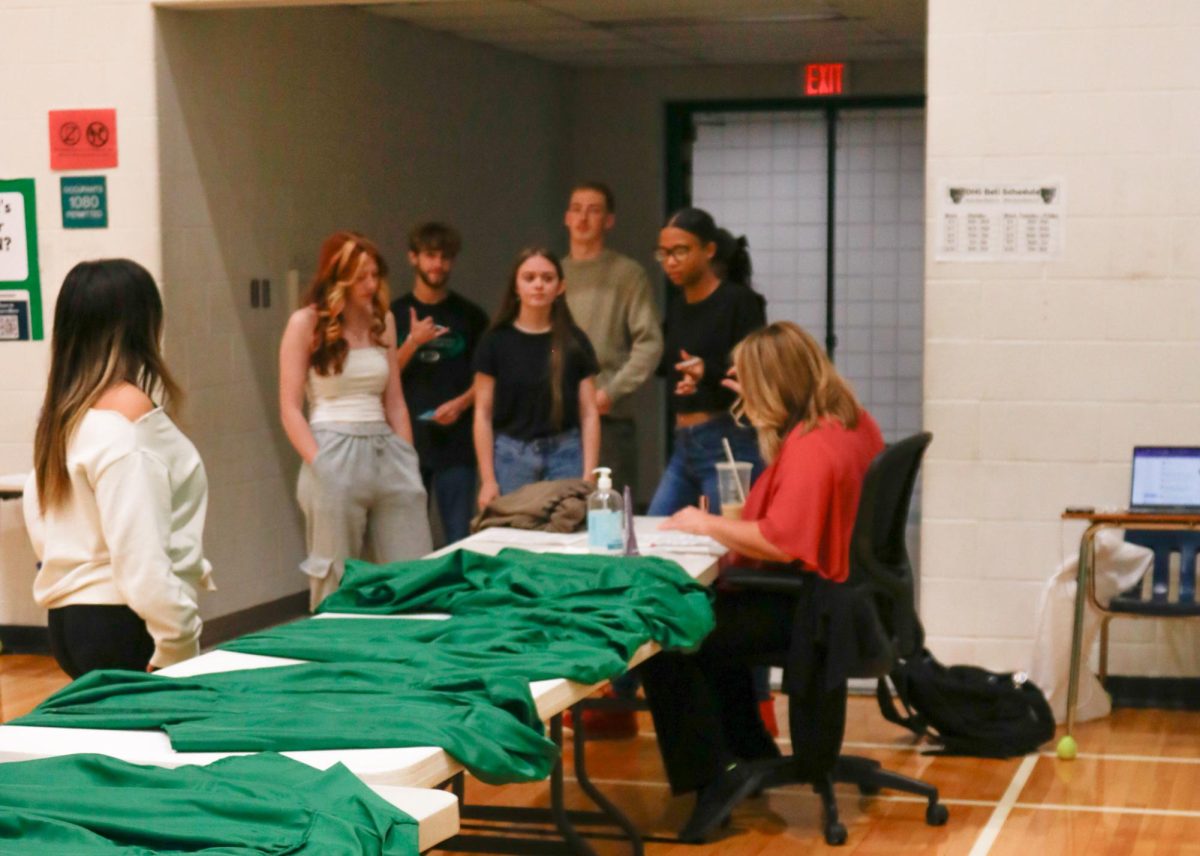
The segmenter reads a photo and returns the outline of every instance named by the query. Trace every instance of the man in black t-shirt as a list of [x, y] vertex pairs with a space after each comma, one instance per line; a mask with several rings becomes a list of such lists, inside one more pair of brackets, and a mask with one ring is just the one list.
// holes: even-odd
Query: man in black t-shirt
[[408, 257], [415, 273], [412, 291], [394, 300], [391, 307], [396, 322], [399, 345], [397, 355], [404, 393], [412, 420], [422, 477], [429, 496], [435, 500], [448, 543], [467, 537], [474, 508], [476, 468], [472, 434], [473, 374], [471, 357], [489, 321], [482, 308], [447, 288], [450, 274], [462, 240], [453, 227], [435, 221], [420, 224], [410, 232]]

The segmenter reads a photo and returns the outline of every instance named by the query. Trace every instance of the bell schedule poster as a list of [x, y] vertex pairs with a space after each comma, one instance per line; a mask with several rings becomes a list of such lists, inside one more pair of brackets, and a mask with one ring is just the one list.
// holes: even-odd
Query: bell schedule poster
[[935, 208], [937, 223], [935, 261], [1052, 261], [1062, 257], [1064, 239], [1065, 191], [1063, 179], [1056, 178], [1045, 180], [993, 181], [960, 181], [943, 179], [939, 183]]

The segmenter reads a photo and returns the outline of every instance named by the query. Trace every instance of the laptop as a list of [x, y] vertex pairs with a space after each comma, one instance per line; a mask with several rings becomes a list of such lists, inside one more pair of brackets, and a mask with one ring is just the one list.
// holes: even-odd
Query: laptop
[[1200, 514], [1200, 447], [1137, 446], [1133, 449], [1131, 487], [1129, 511], [1133, 513]]

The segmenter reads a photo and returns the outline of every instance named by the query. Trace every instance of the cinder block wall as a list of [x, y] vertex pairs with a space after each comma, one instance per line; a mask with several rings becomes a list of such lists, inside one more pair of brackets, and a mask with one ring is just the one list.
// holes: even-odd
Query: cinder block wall
[[[59, 285], [67, 270], [81, 259], [128, 255], [152, 270], [163, 289], [167, 310], [167, 358], [190, 396], [183, 423], [206, 462], [211, 487], [206, 546], [220, 590], [201, 602], [205, 617], [224, 615], [302, 590], [302, 529], [292, 492], [298, 460], [277, 426], [277, 347], [287, 313], [285, 275], [291, 268], [309, 276], [320, 239], [335, 228], [356, 228], [376, 238], [393, 264], [393, 288], [399, 292], [412, 284], [404, 254], [406, 231], [417, 218], [447, 217], [461, 227], [466, 242], [453, 284], [491, 311], [498, 301], [511, 259], [521, 245], [556, 240], [561, 233], [567, 112], [561, 73], [541, 63], [350, 9], [156, 11], [147, 0], [5, 3], [0, 10], [0, 74], [13, 84], [0, 98], [0, 176], [35, 178], [47, 333]], [[62, 231], [57, 174], [49, 172], [47, 110], [88, 107], [117, 108], [121, 164], [108, 175], [109, 229]], [[33, 430], [45, 385], [49, 348], [44, 342], [0, 345], [0, 473], [30, 468]], [[16, 502], [0, 506], [0, 624], [43, 624], [30, 596], [34, 566]], [[274, 302], [270, 309], [250, 309], [249, 280], [271, 278]]]
[[[84, 0], [63, 0], [55, 3], [7, 3], [0, 5], [0, 79], [5, 81], [0, 99], [0, 177], [35, 179], [40, 264], [46, 340], [40, 342], [2, 343], [0, 350], [0, 473], [27, 471], [32, 465], [32, 436], [44, 392], [54, 305], [64, 275], [79, 260], [108, 256], [129, 256], [144, 264], [157, 278], [161, 276], [161, 234], [159, 224], [157, 117], [154, 76], [154, 16], [148, 0], [116, 0], [100, 4]], [[117, 110], [119, 167], [85, 173], [107, 175], [110, 227], [102, 230], [63, 230], [59, 178], [49, 167], [48, 110], [109, 107]], [[25, 535], [19, 502], [0, 502], [0, 624], [44, 624], [44, 613], [33, 605], [30, 593], [35, 561]]]
[[[1121, 506], [1127, 501], [1129, 452], [1135, 443], [1196, 444], [1200, 439], [1200, 56], [1200, 4], [1059, 3], [931, 0], [929, 18], [925, 424], [935, 435], [924, 472], [922, 611], [933, 649], [943, 658], [1011, 669], [1024, 667], [1031, 652], [1039, 590], [1065, 555], [1076, 550], [1081, 527], [1058, 522], [1065, 505]], [[1057, 176], [1066, 180], [1065, 251], [1060, 261], [1045, 263], [936, 263], [935, 193], [940, 179], [1012, 180]], [[1132, 674], [1199, 674], [1194, 635], [1155, 622], [1116, 622], [1111, 671]]]
[[[206, 614], [223, 615], [308, 588], [298, 566], [304, 552], [302, 520], [294, 496], [298, 457], [284, 436], [278, 418], [278, 344], [288, 313], [284, 284], [288, 269], [299, 271], [302, 291], [311, 277], [320, 240], [336, 229], [353, 228], [377, 240], [390, 264], [392, 295], [408, 290], [413, 280], [406, 256], [406, 231], [420, 219], [445, 218], [461, 229], [465, 243], [451, 285], [490, 312], [497, 306], [512, 257], [523, 246], [559, 236], [566, 120], [560, 75], [544, 64], [354, 9], [266, 9], [221, 11], [159, 11], [159, 98], [162, 115], [163, 235], [168, 312], [183, 346], [177, 361], [192, 399], [188, 420], [210, 476], [210, 509], [205, 541], [220, 590], [207, 599]], [[254, 278], [270, 278], [274, 299], [271, 308], [251, 308], [249, 283]]]

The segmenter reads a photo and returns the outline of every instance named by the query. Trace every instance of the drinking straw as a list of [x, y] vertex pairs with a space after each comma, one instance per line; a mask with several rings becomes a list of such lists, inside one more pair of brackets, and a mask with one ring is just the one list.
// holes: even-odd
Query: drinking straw
[[741, 502], [744, 506], [746, 500], [745, 492], [738, 474], [736, 463], [728, 438], [722, 436], [722, 441], [727, 459], [732, 468], [737, 490]]

